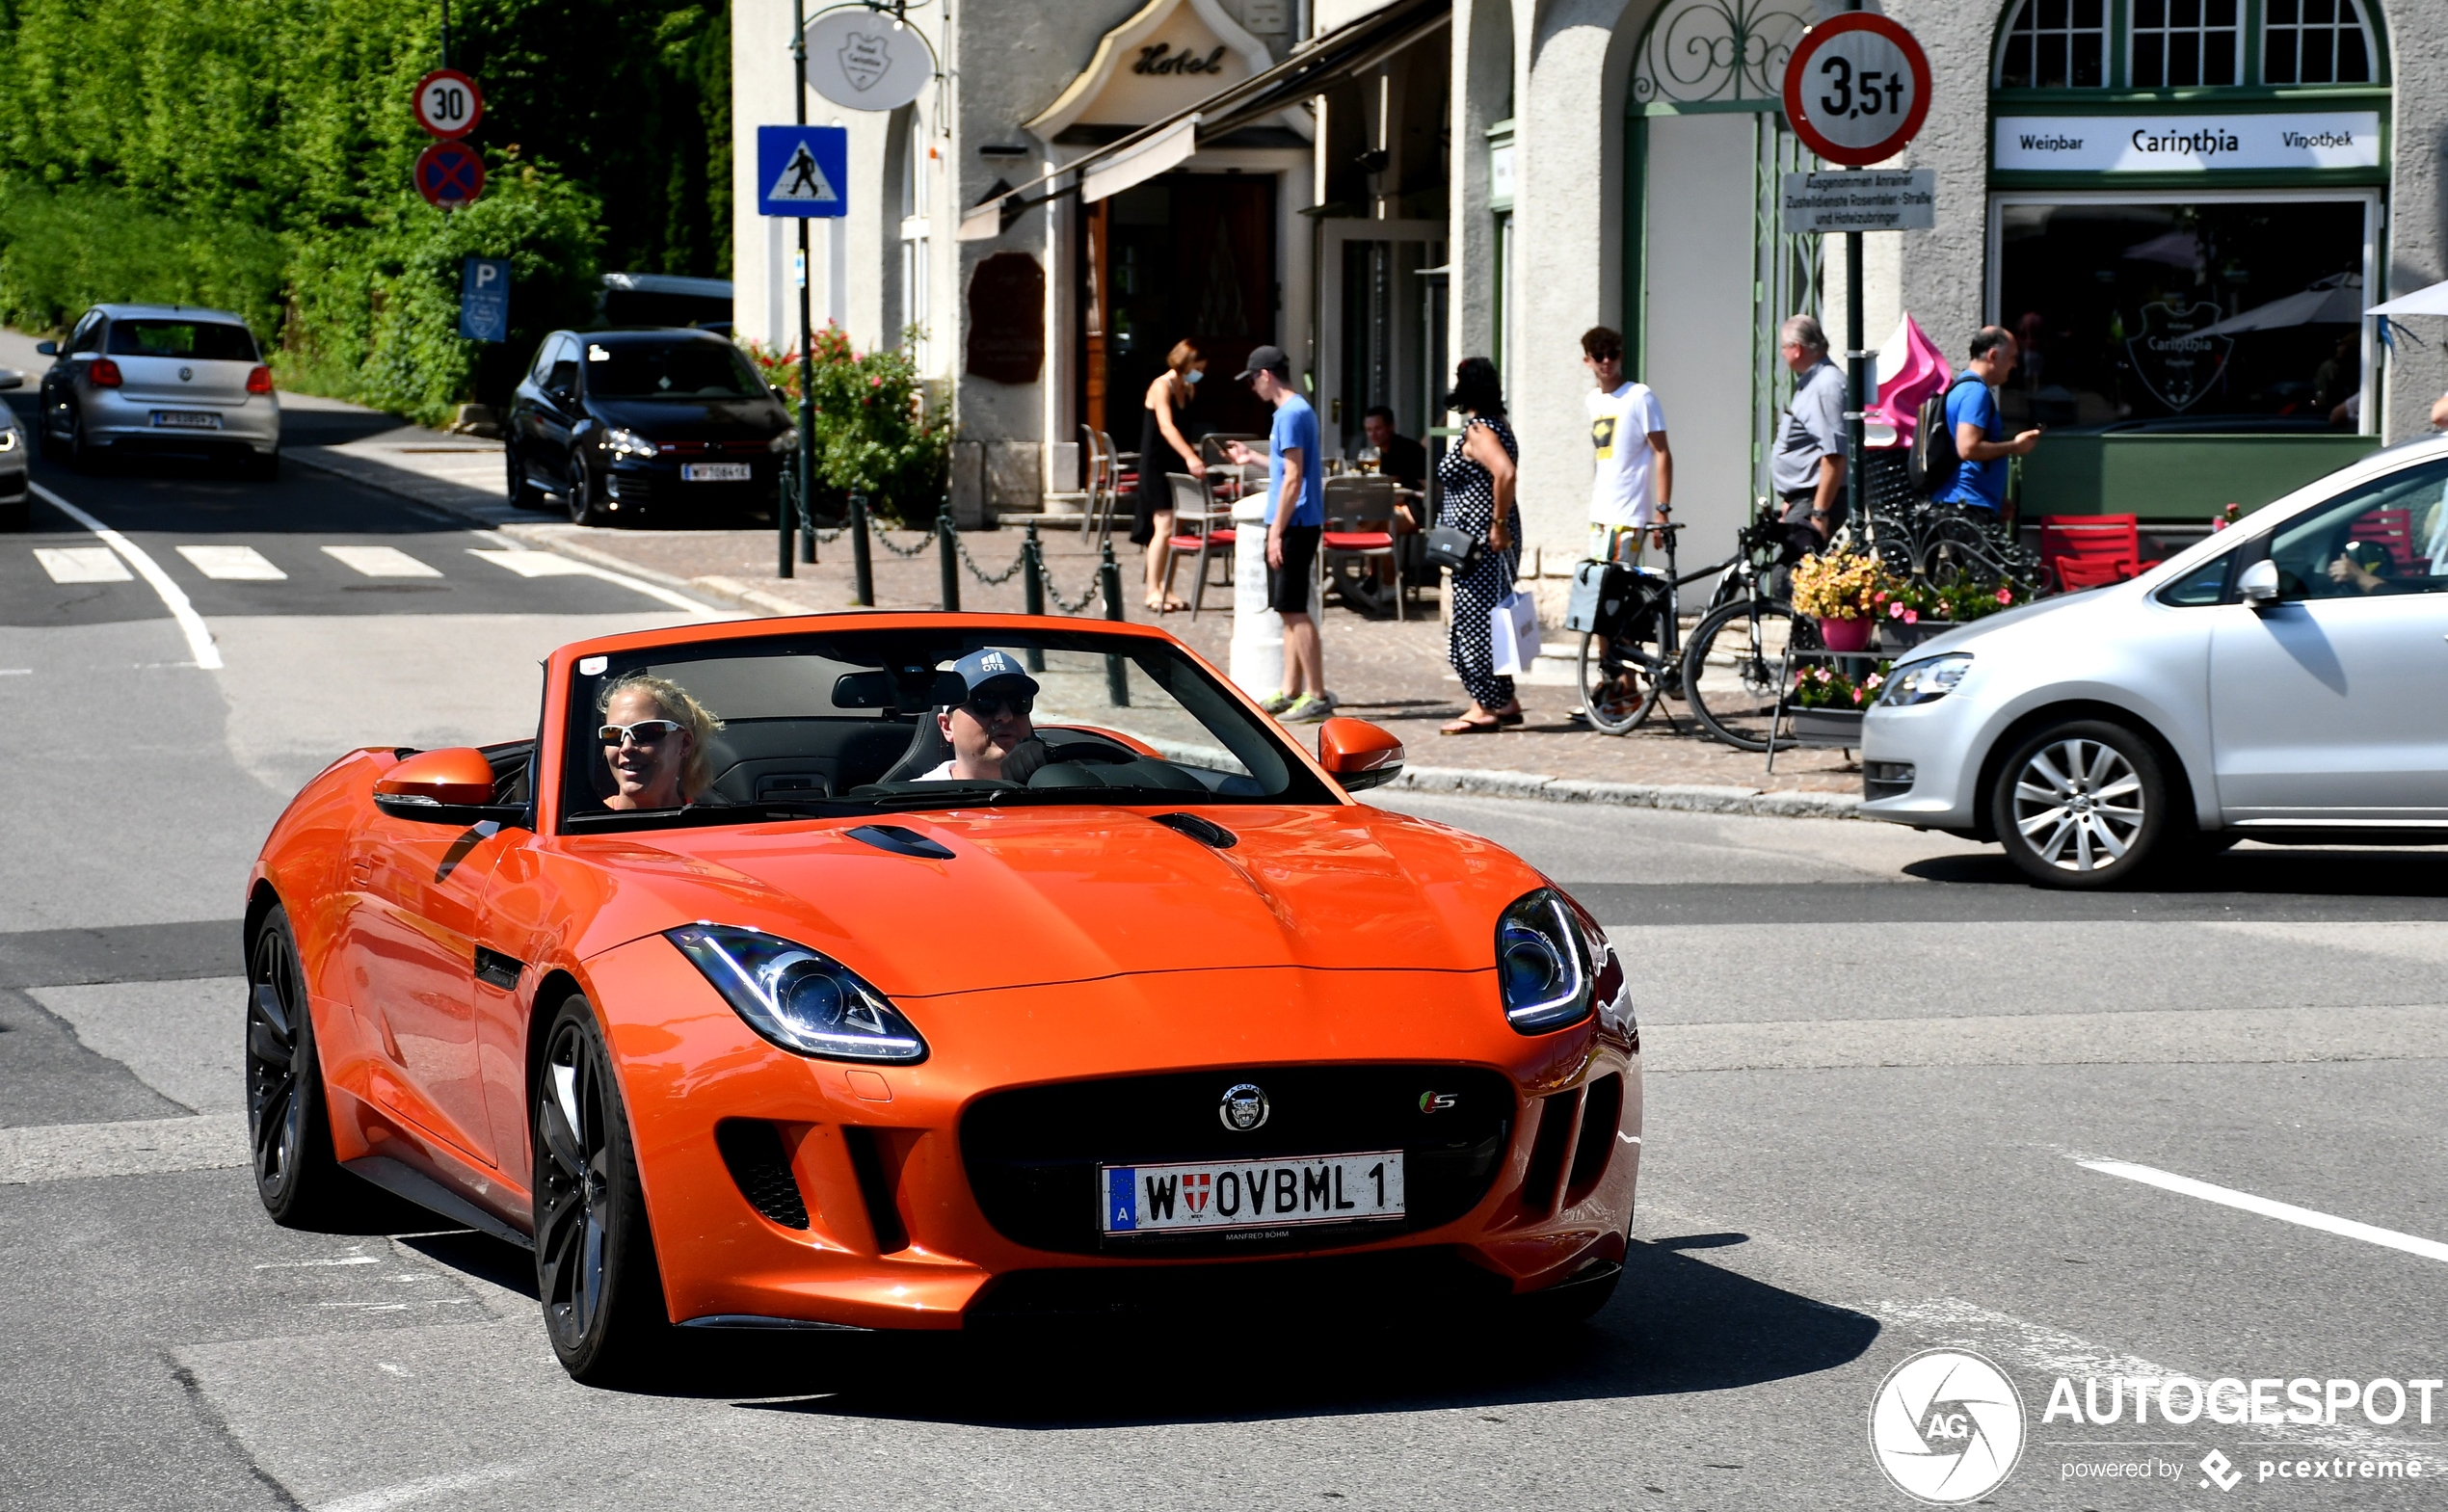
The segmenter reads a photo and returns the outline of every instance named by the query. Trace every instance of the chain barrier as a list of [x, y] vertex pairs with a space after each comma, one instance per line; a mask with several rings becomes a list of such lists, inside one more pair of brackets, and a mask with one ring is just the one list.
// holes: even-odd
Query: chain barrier
[[989, 574], [975, 563], [965, 542], [956, 533], [953, 538], [962, 562], [976, 580], [985, 586], [999, 586], [1010, 581], [1018, 575], [1025, 566], [1026, 552], [1025, 544], [1008, 568], [996, 574]]
[[931, 525], [920, 543], [913, 547], [905, 549], [892, 543], [885, 529], [870, 520], [869, 536], [895, 556], [907, 559], [916, 557], [934, 547], [937, 544]]
[[1075, 615], [1082, 613], [1098, 594], [1100, 585], [1093, 570], [1087, 586], [1076, 599], [1066, 597], [1056, 586], [1050, 570], [1041, 566], [1047, 594], [1053, 607], [1062, 614]]
[[[957, 532], [951, 536], [961, 563], [980, 585], [994, 587], [1005, 585], [1021, 575], [1027, 566], [1031, 544], [1024, 543], [1009, 566], [998, 572], [989, 572], [976, 562], [966, 542]], [[1088, 583], [1077, 597], [1066, 597], [1056, 586], [1039, 549], [1039, 570], [1049, 601], [1056, 612], [1068, 615], [1081, 615], [1097, 597], [1101, 586], [1093, 566]], [[885, 528], [870, 516], [867, 520], [867, 536], [899, 559], [914, 559], [940, 545], [939, 527], [930, 527], [921, 541], [906, 549], [891, 541]], [[818, 541], [828, 544], [852, 533], [852, 527], [846, 526], [813, 533]]]

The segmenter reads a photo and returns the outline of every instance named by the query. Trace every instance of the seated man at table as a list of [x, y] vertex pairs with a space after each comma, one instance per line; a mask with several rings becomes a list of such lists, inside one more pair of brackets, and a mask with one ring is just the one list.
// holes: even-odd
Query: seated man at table
[[1424, 491], [1427, 467], [1424, 446], [1419, 441], [1397, 434], [1394, 412], [1387, 407], [1379, 406], [1369, 409], [1364, 415], [1364, 430], [1367, 445], [1378, 452], [1378, 473], [1394, 479], [1400, 489]]

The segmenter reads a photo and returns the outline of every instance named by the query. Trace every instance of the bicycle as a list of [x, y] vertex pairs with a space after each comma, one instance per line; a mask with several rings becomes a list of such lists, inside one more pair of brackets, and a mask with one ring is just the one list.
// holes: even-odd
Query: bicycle
[[1736, 555], [1689, 574], [1678, 574], [1676, 559], [1677, 524], [1657, 525], [1666, 555], [1666, 570], [1632, 569], [1639, 600], [1626, 608], [1614, 632], [1584, 631], [1580, 649], [1576, 675], [1584, 717], [1594, 730], [1610, 735], [1625, 735], [1644, 722], [1663, 698], [1670, 696], [1694, 704], [1694, 713], [1708, 726], [1708, 713], [1690, 695], [1690, 662], [1681, 641], [1680, 588], [1709, 576], [1721, 576], [1699, 622], [1704, 627], [1722, 611], [1763, 597], [1761, 582], [1782, 539], [1779, 527], [1765, 518], [1745, 528], [1739, 536]]

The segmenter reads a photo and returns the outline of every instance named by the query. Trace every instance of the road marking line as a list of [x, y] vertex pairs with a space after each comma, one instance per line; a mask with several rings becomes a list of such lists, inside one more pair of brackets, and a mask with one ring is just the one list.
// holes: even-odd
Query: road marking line
[[359, 573], [371, 577], [439, 577], [443, 575], [439, 570], [395, 547], [381, 545], [325, 545], [323, 551]]
[[287, 574], [250, 545], [178, 545], [175, 550], [207, 578], [237, 581], [285, 581]]
[[381, 1262], [378, 1257], [352, 1254], [348, 1256], [277, 1262], [260, 1262], [253, 1265], [254, 1270], [276, 1268], [305, 1268], [377, 1264]]
[[29, 483], [29, 491], [65, 514], [120, 555], [155, 591], [189, 642], [196, 666], [205, 670], [221, 670], [225, 664], [203, 619], [197, 613], [184, 592], [147, 553], [115, 530], [40, 483]]
[[469, 1471], [447, 1473], [363, 1492], [322, 1504], [315, 1512], [386, 1512], [392, 1508], [500, 1481], [522, 1477], [535, 1472], [535, 1463], [514, 1461]]
[[247, 1116], [235, 1112], [170, 1119], [0, 1128], [0, 1184], [27, 1184], [44, 1181], [231, 1168], [250, 1165]]
[[116, 552], [107, 546], [33, 548], [37, 559], [56, 584], [69, 584], [132, 581], [132, 576]]
[[548, 550], [468, 548], [470, 554], [527, 578], [547, 576], [593, 575], [589, 565]]
[[2448, 1261], [2448, 1244], [2313, 1210], [2138, 1164], [2112, 1160], [2077, 1159], [2084, 1168], [2275, 1219], [2442, 1261]]

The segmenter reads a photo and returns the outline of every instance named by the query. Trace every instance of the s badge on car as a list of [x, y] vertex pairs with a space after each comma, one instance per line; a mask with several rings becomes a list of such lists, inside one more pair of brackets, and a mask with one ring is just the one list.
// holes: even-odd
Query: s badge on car
[[1430, 1091], [1422, 1093], [1419, 1102], [1420, 1109], [1424, 1115], [1450, 1110], [1458, 1104], [1458, 1095]]
[[1219, 1121], [1229, 1129], [1243, 1132], [1255, 1130], [1266, 1124], [1271, 1112], [1271, 1105], [1264, 1090], [1254, 1084], [1245, 1083], [1233, 1086], [1224, 1093], [1218, 1108]]

